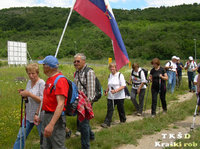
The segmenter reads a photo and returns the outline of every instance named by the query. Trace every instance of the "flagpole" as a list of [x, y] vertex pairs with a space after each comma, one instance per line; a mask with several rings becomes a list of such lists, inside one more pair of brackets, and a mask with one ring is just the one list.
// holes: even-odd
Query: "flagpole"
[[55, 57], [57, 57], [58, 52], [62, 41], [64, 36], [64, 34], [68, 25], [69, 21], [70, 18], [75, 4], [76, 2], [76, 0], [73, 0], [72, 6], [68, 17], [63, 30], [59, 43], [57, 47], [56, 54], [55, 52]]

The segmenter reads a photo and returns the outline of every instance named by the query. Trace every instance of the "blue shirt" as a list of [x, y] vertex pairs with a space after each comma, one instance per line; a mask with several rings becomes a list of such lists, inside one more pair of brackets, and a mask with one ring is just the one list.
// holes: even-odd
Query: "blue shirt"
[[177, 63], [177, 70], [178, 76], [182, 76], [182, 68], [180, 66], [184, 67], [184, 65], [180, 62], [181, 63]]

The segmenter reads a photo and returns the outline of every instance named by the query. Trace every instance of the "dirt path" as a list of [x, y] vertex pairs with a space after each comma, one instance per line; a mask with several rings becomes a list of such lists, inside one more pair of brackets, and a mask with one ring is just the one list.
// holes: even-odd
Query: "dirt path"
[[[193, 116], [190, 116], [185, 119], [185, 120], [177, 122], [173, 124], [171, 124], [167, 130], [162, 130], [162, 131], [152, 135], [147, 135], [143, 136], [139, 141], [138, 139], [138, 144], [137, 146], [129, 144], [119, 146], [115, 149], [158, 149], [166, 147], [170, 145], [170, 143], [175, 146], [180, 147], [185, 147], [190, 144], [184, 144], [181, 142], [177, 143], [179, 144], [174, 144], [174, 141], [181, 137], [182, 134], [183, 139], [185, 139], [189, 137], [188, 133], [190, 130], [191, 125], [193, 120]], [[183, 102], [187, 100], [190, 100], [194, 94], [190, 93], [189, 93], [182, 95], [178, 96], [178, 99], [180, 100], [170, 102], [169, 107], [172, 103], [177, 102]], [[195, 124], [196, 124], [200, 124], [200, 120], [197, 116], [196, 119]], [[195, 144], [194, 142], [193, 147], [198, 144]], [[195, 127], [199, 127], [196, 125], [195, 125]]]
[[[126, 123], [129, 123], [134, 121], [141, 120], [145, 117], [144, 116], [146, 117], [150, 117], [151, 115], [151, 110], [150, 109], [143, 112], [143, 116], [141, 116], [139, 117], [135, 115], [127, 115], [126, 118], [127, 118]], [[176, 102], [183, 102], [187, 100], [190, 100], [194, 94], [192, 93], [186, 93], [188, 94], [180, 95], [179, 94], [178, 98], [180, 100], [172, 101], [168, 104], [168, 107], [170, 107], [170, 105]], [[92, 130], [95, 132], [101, 131], [102, 129], [106, 129], [101, 127], [101, 126], [97, 126]], [[113, 127], [117, 126], [116, 125], [120, 123], [120, 122], [119, 120], [115, 120], [114, 123], [115, 124], [110, 126]], [[160, 109], [162, 109], [161, 107]]]

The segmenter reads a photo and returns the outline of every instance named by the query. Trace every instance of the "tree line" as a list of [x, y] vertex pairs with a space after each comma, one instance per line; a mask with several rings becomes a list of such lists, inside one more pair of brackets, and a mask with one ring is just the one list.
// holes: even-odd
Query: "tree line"
[[[130, 58], [136, 58], [151, 59], [155, 57], [162, 59], [170, 59], [172, 55], [177, 55], [182, 58], [186, 58], [191, 55], [194, 56], [194, 39], [197, 39], [197, 58], [200, 54], [198, 41], [200, 34], [200, 5], [196, 3], [189, 5], [184, 5], [169, 7], [154, 8], [125, 10], [119, 9], [113, 9], [114, 14], [121, 32], [128, 54]], [[69, 8], [32, 7], [20, 8], [0, 9], [0, 57], [7, 57], [7, 40], [27, 42], [29, 52], [32, 58], [44, 57], [50, 54], [54, 55], [65, 23], [69, 13]], [[114, 57], [113, 55], [112, 44], [109, 38], [99, 29], [87, 20], [74, 11], [72, 15], [61, 46], [58, 55], [59, 58], [72, 56], [78, 52], [84, 52], [89, 59], [100, 59], [106, 57]]]

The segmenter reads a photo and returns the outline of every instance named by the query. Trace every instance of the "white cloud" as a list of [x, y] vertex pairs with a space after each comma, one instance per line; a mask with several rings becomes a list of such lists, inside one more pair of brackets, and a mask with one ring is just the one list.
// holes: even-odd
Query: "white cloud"
[[188, 4], [199, 3], [199, 0], [145, 0], [147, 4], [147, 7], [153, 7], [168, 6], [172, 6], [184, 4]]
[[0, 3], [0, 9], [4, 8], [17, 7], [23, 7], [30, 6], [28, 7], [37, 6], [41, 6], [56, 7], [70, 7], [72, 3], [72, 0], [1, 0]]

